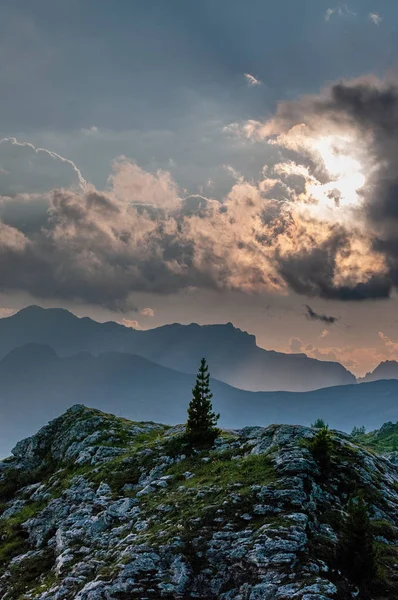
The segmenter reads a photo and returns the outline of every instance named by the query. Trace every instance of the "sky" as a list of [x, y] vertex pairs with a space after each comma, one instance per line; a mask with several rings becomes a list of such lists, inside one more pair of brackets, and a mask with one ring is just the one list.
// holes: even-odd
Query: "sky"
[[5, 316], [26, 305], [61, 306], [99, 320], [115, 320], [144, 329], [171, 322], [232, 323], [256, 335], [260, 346], [285, 352], [303, 352], [315, 358], [340, 361], [355, 374], [364, 375], [381, 361], [398, 359], [397, 285], [398, 281], [398, 4], [393, 0], [353, 0], [343, 4], [320, 0], [233, 0], [204, 0], [194, 3], [183, 0], [91, 0], [62, 2], [58, 0], [1, 0], [0, 9], [0, 315]]

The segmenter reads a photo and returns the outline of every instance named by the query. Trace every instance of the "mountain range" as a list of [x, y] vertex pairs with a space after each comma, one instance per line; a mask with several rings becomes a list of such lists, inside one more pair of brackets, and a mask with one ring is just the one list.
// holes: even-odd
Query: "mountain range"
[[358, 381], [359, 383], [366, 382], [375, 381], [383, 379], [387, 380], [390, 379], [398, 379], [398, 362], [394, 361], [382, 361], [372, 372], [368, 372], [363, 378], [359, 378]]
[[[31, 434], [39, 425], [76, 403], [82, 403], [135, 420], [150, 420], [172, 424], [184, 422], [195, 376], [170, 369], [137, 355], [117, 352], [108, 352], [95, 356], [86, 351], [60, 358], [49, 345], [26, 344], [9, 352], [0, 362], [0, 456], [5, 456], [18, 438]], [[319, 417], [337, 429], [349, 431], [355, 426], [365, 425], [367, 429], [379, 427], [383, 422], [397, 420], [398, 381], [381, 381], [356, 385], [336, 386], [308, 392], [254, 392], [238, 389], [212, 378], [211, 384], [215, 409], [221, 413], [220, 425], [229, 428], [240, 428], [247, 424], [265, 426], [272, 423], [309, 424]]]
[[[215, 409], [221, 413], [220, 426], [237, 429], [248, 424], [265, 426], [273, 423], [310, 424], [320, 417], [337, 429], [349, 431], [355, 426], [365, 425], [367, 429], [377, 428], [384, 422], [398, 420], [398, 380], [367, 382], [357, 385], [354, 377], [339, 364], [317, 361], [301, 355], [288, 355], [264, 350], [256, 346], [254, 337], [228, 324], [207, 326], [174, 324], [146, 331], [137, 331], [112, 322], [98, 323], [88, 318], [79, 318], [65, 310], [30, 307], [8, 318], [0, 319], [0, 456], [7, 455], [16, 439], [32, 434], [39, 425], [79, 402], [135, 420], [150, 420], [172, 424], [184, 422], [199, 360], [204, 355], [208, 359], [212, 374], [211, 384]], [[266, 391], [267, 382], [270, 387], [288, 388], [283, 391]], [[294, 385], [306, 391], [289, 391]], [[314, 381], [323, 388], [313, 391]]]
[[139, 355], [160, 365], [183, 372], [192, 374], [196, 373], [201, 357], [206, 356], [213, 377], [238, 388], [253, 391], [306, 391], [336, 385], [355, 383], [355, 377], [339, 363], [315, 360], [303, 354], [285, 354], [260, 348], [256, 344], [255, 336], [236, 328], [230, 323], [221, 325], [173, 324], [144, 331], [126, 327], [115, 322], [99, 323], [89, 318], [79, 318], [65, 309], [46, 309], [36, 306], [30, 306], [7, 318], [0, 319], [0, 359], [13, 349], [28, 343], [46, 344], [52, 347], [61, 358], [86, 350], [96, 356], [105, 352], [119, 352]]

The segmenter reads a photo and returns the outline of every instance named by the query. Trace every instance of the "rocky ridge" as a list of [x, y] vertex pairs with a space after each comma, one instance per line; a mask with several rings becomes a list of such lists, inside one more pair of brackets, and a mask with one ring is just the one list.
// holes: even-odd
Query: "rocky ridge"
[[331, 468], [326, 478], [311, 445], [318, 432], [312, 428], [279, 425], [222, 431], [214, 447], [187, 455], [181, 442], [182, 426], [171, 427], [152, 423], [136, 423], [77, 405], [29, 438], [18, 443], [11, 457], [0, 463], [0, 599], [5, 600], [124, 600], [139, 599], [302, 600], [326, 600], [365, 597], [339, 561], [341, 527], [350, 494], [359, 492], [366, 499], [380, 567], [373, 598], [398, 598], [398, 468], [387, 459], [339, 432], [331, 432]]

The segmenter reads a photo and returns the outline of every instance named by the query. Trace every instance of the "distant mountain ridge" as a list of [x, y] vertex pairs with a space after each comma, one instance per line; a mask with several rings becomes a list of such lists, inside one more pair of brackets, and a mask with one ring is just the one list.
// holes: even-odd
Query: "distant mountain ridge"
[[394, 361], [382, 361], [372, 372], [368, 372], [363, 378], [358, 378], [358, 382], [368, 382], [386, 379], [398, 379], [398, 362]]
[[[84, 351], [60, 358], [50, 346], [31, 343], [14, 349], [0, 361], [0, 457], [7, 455], [17, 439], [31, 434], [44, 422], [77, 403], [91, 406], [136, 420], [159, 421], [170, 424], [185, 423], [188, 403], [191, 398], [195, 376], [159, 365], [141, 356], [118, 352], [109, 352], [96, 356]], [[265, 426], [274, 423], [283, 423], [308, 425], [321, 417], [333, 428], [349, 431], [355, 426], [365, 425], [368, 430], [379, 427], [384, 421], [398, 421], [398, 380], [332, 387], [306, 392], [253, 392], [238, 389], [212, 378], [211, 385], [215, 410], [221, 413], [220, 426], [237, 429], [248, 424]]]
[[216, 325], [182, 325], [177, 323], [143, 331], [135, 330], [113, 322], [99, 323], [89, 318], [79, 318], [65, 309], [44, 309], [37, 306], [30, 306], [7, 318], [0, 319], [0, 359], [14, 348], [30, 343], [50, 345], [60, 357], [71, 355], [83, 351], [96, 355], [106, 352], [118, 352], [140, 355], [163, 366], [186, 373], [195, 373], [201, 357], [206, 355], [213, 377], [236, 387], [253, 391], [272, 391], [276, 390], [303, 391], [336, 385], [355, 384], [357, 379], [339, 363], [322, 361], [310, 358], [303, 354], [285, 354], [260, 348], [256, 344], [255, 336], [234, 327], [231, 323]]

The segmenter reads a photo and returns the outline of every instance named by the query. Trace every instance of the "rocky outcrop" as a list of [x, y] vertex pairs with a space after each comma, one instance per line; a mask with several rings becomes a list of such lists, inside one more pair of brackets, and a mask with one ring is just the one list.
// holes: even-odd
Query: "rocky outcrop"
[[0, 597], [4, 600], [28, 599], [43, 600], [213, 599], [228, 600], [328, 600], [361, 597], [362, 591], [342, 564], [339, 552], [344, 518], [351, 493], [365, 497], [382, 567], [374, 597], [397, 598], [398, 469], [393, 464], [338, 432], [331, 432], [330, 443], [330, 466], [326, 477], [313, 445], [317, 430], [298, 426], [257, 427], [220, 433], [214, 448], [186, 454], [180, 435], [183, 428], [147, 423], [135, 423], [77, 405], [15, 448], [12, 457], [0, 464], [0, 536]]

